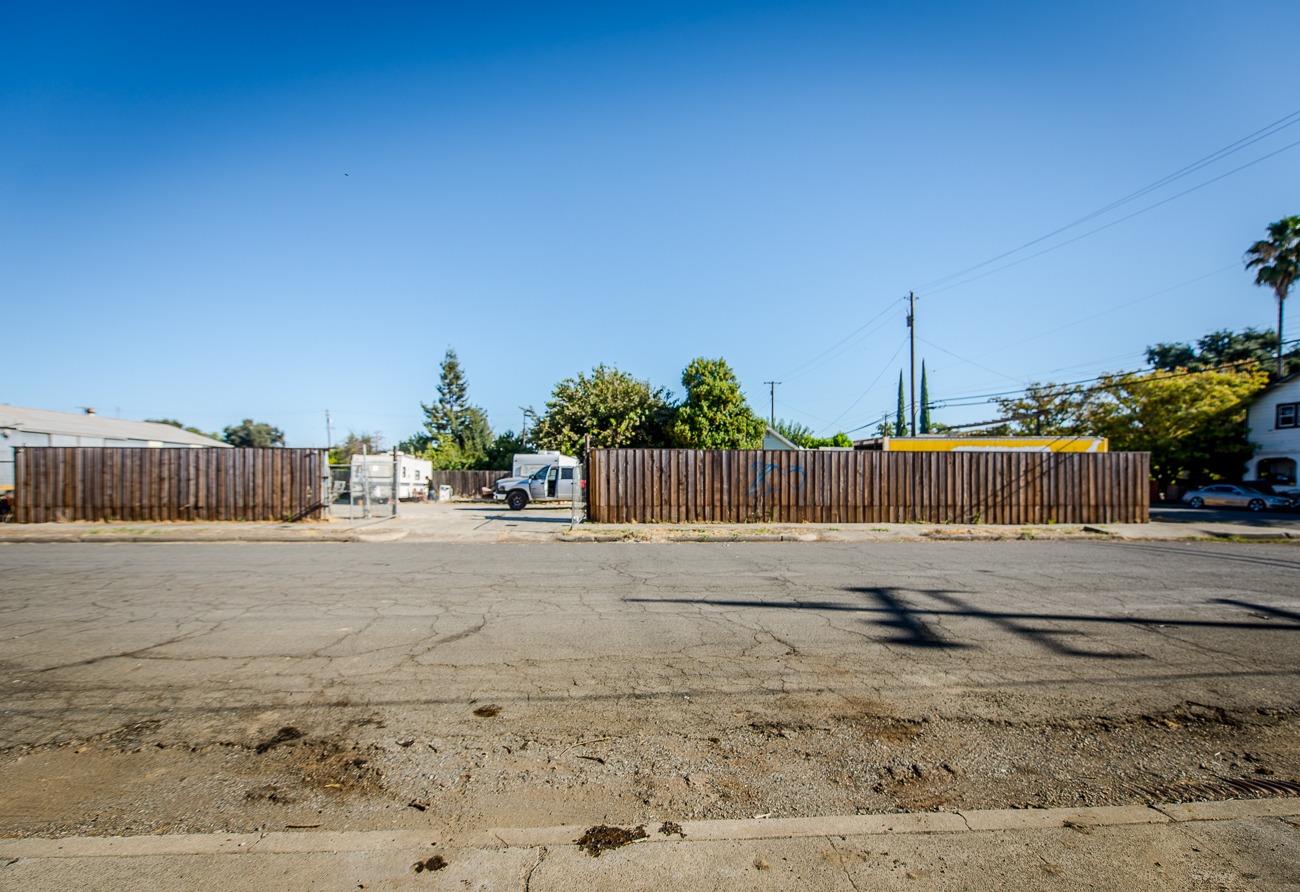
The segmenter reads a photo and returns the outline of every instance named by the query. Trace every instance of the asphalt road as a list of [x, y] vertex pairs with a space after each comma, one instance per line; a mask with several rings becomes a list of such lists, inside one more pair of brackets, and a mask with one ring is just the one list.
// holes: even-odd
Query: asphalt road
[[1293, 724], [1300, 708], [1300, 552], [1291, 546], [1229, 543], [940, 542], [887, 544], [435, 545], [0, 545], [3, 689], [0, 694], [0, 770], [11, 780], [0, 796], [0, 830], [35, 833], [237, 828], [304, 815], [327, 826], [386, 826], [417, 816], [408, 798], [460, 824], [554, 823], [600, 815], [726, 817], [761, 811], [801, 814], [964, 805], [1130, 801], [1159, 781], [1213, 781], [1260, 771], [1279, 779], [1300, 771]]

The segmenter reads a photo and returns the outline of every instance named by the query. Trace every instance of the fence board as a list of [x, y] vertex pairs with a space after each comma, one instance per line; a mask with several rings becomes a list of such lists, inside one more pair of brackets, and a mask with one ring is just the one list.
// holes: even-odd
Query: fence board
[[85, 521], [273, 520], [320, 519], [326, 510], [322, 489], [322, 452], [309, 449], [139, 448], [121, 447], [26, 447], [15, 448], [15, 518], [18, 522]]
[[827, 451], [715, 451], [660, 449], [601, 449], [590, 452], [589, 515], [594, 522], [813, 522], [1042, 523], [1148, 522], [1148, 453], [1078, 453], [958, 452], [910, 453]]
[[492, 488], [498, 480], [512, 475], [510, 470], [433, 470], [430, 476], [430, 497], [436, 495], [439, 486], [448, 485], [452, 487], [452, 496], [459, 498], [478, 498], [483, 488]]

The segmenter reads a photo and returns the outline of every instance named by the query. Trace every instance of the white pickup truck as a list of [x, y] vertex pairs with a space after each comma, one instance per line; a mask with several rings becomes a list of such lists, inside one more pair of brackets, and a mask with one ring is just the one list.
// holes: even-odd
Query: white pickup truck
[[522, 510], [529, 502], [560, 501], [572, 501], [579, 476], [578, 459], [556, 452], [541, 452], [528, 454], [518, 454], [513, 457], [512, 476], [497, 481], [493, 493], [494, 500], [503, 501], [513, 510]]

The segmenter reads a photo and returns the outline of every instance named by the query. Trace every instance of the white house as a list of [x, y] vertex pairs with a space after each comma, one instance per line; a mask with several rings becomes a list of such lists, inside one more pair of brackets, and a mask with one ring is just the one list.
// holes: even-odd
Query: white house
[[81, 414], [29, 408], [0, 404], [0, 492], [12, 490], [14, 486], [14, 446], [75, 446], [228, 448], [228, 444], [166, 424], [125, 420], [97, 415], [91, 409]]
[[1247, 479], [1279, 484], [1295, 484], [1297, 480], [1297, 467], [1300, 462], [1300, 373], [1294, 373], [1274, 384], [1255, 399], [1248, 412], [1249, 439], [1257, 448], [1254, 456], [1247, 464]]

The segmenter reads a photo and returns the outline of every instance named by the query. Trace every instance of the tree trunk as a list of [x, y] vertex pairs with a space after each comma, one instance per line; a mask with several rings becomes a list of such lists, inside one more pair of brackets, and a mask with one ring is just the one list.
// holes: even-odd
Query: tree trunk
[[1284, 295], [1278, 294], [1278, 319], [1277, 332], [1278, 338], [1276, 368], [1276, 374], [1279, 379], [1284, 376], [1283, 347], [1284, 345], [1283, 322], [1284, 300]]

